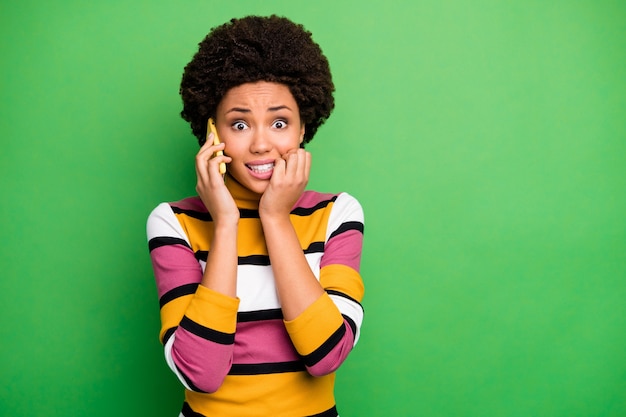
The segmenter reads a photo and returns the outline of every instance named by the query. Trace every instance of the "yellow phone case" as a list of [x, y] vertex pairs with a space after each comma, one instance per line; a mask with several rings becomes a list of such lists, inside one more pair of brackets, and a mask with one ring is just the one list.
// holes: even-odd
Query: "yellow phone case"
[[[214, 137], [213, 144], [217, 146], [220, 142], [215, 125], [215, 124], [212, 118], [208, 118], [207, 129], [207, 141], [208, 139], [209, 133], [213, 133], [213, 139]], [[223, 162], [219, 164], [219, 170], [220, 174], [224, 175], [226, 171], [226, 166]], [[215, 153], [215, 156], [221, 156], [223, 155], [223, 151], [219, 151]]]

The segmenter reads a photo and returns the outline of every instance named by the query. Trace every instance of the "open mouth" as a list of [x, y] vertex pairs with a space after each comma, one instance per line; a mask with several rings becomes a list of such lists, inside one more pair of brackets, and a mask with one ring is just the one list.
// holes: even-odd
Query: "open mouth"
[[253, 172], [259, 174], [264, 174], [272, 171], [274, 167], [274, 163], [264, 163], [266, 164], [253, 165], [247, 164], [246, 166]]

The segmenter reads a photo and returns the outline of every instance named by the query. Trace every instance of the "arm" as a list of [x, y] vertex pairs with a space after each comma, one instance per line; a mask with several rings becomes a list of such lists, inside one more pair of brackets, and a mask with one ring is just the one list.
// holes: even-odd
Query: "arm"
[[196, 156], [196, 167], [197, 181], [196, 190], [203, 203], [211, 215], [214, 226], [214, 234], [211, 244], [211, 249], [208, 255], [206, 266], [201, 283], [205, 287], [232, 297], [236, 297], [237, 253], [237, 230], [239, 218], [239, 211], [233, 199], [225, 185], [223, 177], [219, 170], [219, 163], [229, 162], [232, 158], [222, 155], [212, 157], [218, 152], [222, 152], [225, 146], [223, 143], [213, 144], [214, 133], [211, 134]]
[[208, 140], [196, 157], [196, 166], [198, 181], [196, 189], [204, 205], [211, 213], [213, 233], [204, 271], [196, 259], [188, 237], [169, 205], [163, 204], [153, 211], [148, 220], [148, 235], [153, 265], [161, 303], [161, 317], [162, 323], [161, 340], [165, 348], [166, 361], [185, 387], [191, 390], [203, 392], [213, 392], [220, 386], [231, 366], [238, 301], [235, 297], [237, 258], [236, 240], [238, 211], [217, 170], [217, 164], [229, 158], [211, 158], [216, 148]]
[[334, 371], [342, 364], [358, 340], [363, 317], [363, 309], [361, 303], [364, 291], [362, 280], [359, 272], [363, 237], [363, 212], [357, 200], [347, 194], [340, 194], [333, 204], [328, 222], [324, 252], [320, 264], [320, 282], [326, 293], [314, 304], [296, 319], [285, 323], [291, 338], [298, 351], [303, 357], [310, 373], [314, 375], [323, 375]]
[[[298, 352], [302, 355], [310, 373], [314, 375], [321, 375], [334, 371], [345, 359], [355, 343], [362, 318], [362, 310], [360, 303], [362, 296], [362, 285], [358, 271], [362, 241], [362, 211], [357, 202], [351, 209], [356, 212], [344, 217], [339, 210], [329, 228], [325, 258], [319, 282], [310, 269], [289, 216], [290, 211], [296, 200], [287, 198], [301, 195], [308, 179], [310, 156], [303, 149], [291, 153], [285, 157], [286, 165], [279, 160], [276, 164], [275, 171], [269, 186], [262, 198], [259, 210], [287, 330]], [[354, 216], [360, 230], [355, 231], [348, 228], [350, 216]], [[345, 282], [350, 289], [346, 295]]]
[[304, 255], [294, 228], [290, 220], [290, 213], [291, 209], [304, 190], [308, 181], [311, 155], [303, 149], [298, 149], [287, 153], [283, 158], [276, 161], [273, 174], [267, 189], [260, 200], [259, 212], [274, 276], [277, 290], [285, 320], [293, 320], [311, 305], [325, 292], [312, 272]]
[[200, 392], [214, 392], [220, 385], [231, 367], [238, 300], [200, 285], [203, 278], [202, 267], [196, 258], [186, 235], [169, 205], [161, 204], [149, 215], [147, 227], [151, 258], [155, 276], [160, 303], [161, 328], [160, 339], [163, 344], [166, 361], [168, 365], [187, 389]]

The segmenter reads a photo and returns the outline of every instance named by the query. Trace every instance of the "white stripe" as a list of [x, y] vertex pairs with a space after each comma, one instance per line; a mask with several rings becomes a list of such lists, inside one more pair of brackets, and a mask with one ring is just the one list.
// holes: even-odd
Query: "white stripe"
[[360, 336], [360, 328], [362, 324], [363, 318], [364, 313], [361, 305], [351, 300], [341, 296], [331, 294], [330, 297], [339, 310], [342, 314], [347, 316], [353, 320], [356, 325], [356, 332], [354, 340], [354, 344], [355, 346]]
[[[272, 266], [246, 265], [239, 265], [237, 275], [237, 295], [240, 300], [239, 312], [256, 311], [270, 309], [277, 309], [281, 307], [276, 288]], [[304, 255], [315, 276], [319, 281], [321, 253], [314, 253]]]
[[320, 273], [320, 269], [321, 259], [323, 255], [323, 253], [319, 253], [315, 252], [317, 253], [311, 253], [305, 254], [305, 257], [314, 275], [317, 279], [319, 282]]
[[164, 353], [167, 364], [176, 376], [186, 389], [192, 390], [187, 384], [183, 376], [178, 369], [172, 357], [172, 352], [171, 354], [173, 344], [175, 339], [175, 334], [172, 334], [167, 342], [164, 347]]
[[237, 295], [240, 300], [239, 311], [250, 311], [281, 308], [278, 298], [273, 273], [271, 266], [245, 265], [239, 265], [237, 275]]
[[161, 203], [153, 210], [148, 218], [146, 229], [147, 229], [147, 236], [149, 240], [155, 237], [174, 237], [182, 239], [190, 245], [189, 240], [169, 204], [165, 203]]
[[330, 235], [340, 227], [342, 223], [353, 221], [364, 223], [364, 216], [362, 208], [358, 201], [348, 193], [340, 193], [338, 196], [332, 207], [328, 222], [326, 233], [326, 242], [328, 242]]

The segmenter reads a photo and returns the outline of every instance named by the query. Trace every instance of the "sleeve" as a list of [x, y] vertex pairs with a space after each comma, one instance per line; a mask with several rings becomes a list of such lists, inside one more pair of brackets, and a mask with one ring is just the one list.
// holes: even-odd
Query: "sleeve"
[[364, 287], [360, 273], [360, 264], [363, 241], [364, 219], [362, 207], [356, 199], [348, 194], [342, 193], [338, 197], [332, 207], [328, 222], [324, 252], [320, 265], [320, 282], [326, 293], [294, 320], [285, 322], [286, 327], [297, 350], [303, 358], [309, 372], [313, 375], [320, 376], [333, 372], [341, 365], [358, 341], [364, 311], [361, 304], [364, 293]]
[[188, 238], [168, 203], [162, 203], [153, 210], [147, 221], [147, 233], [149, 250], [155, 276], [160, 305], [161, 329], [159, 337], [163, 345], [167, 364], [187, 389], [199, 392], [215, 392], [222, 383], [232, 364], [236, 318], [239, 300], [221, 294], [199, 285], [203, 275], [202, 267], [196, 259]]

